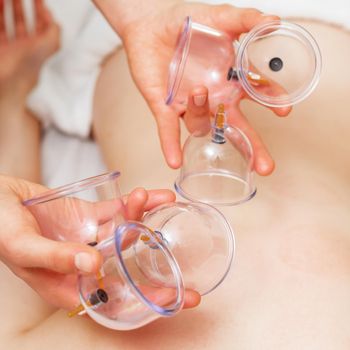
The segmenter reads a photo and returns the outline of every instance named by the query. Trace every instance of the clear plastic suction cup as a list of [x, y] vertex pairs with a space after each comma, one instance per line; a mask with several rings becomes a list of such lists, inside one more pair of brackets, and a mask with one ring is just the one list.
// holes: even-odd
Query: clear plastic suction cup
[[240, 83], [246, 92], [255, 100], [265, 105], [273, 107], [284, 107], [293, 105], [303, 100], [310, 95], [317, 85], [320, 77], [321, 69], [321, 55], [317, 43], [308, 31], [296, 24], [282, 21], [275, 21], [256, 27], [244, 37], [239, 46], [236, 63], [236, 69]]
[[202, 84], [209, 88], [209, 94], [210, 104], [214, 109], [221, 103], [234, 97], [235, 93], [239, 88], [239, 84], [227, 79], [228, 73], [235, 60], [235, 51], [231, 40], [228, 35], [212, 28], [193, 22], [190, 17], [187, 17], [178, 38], [176, 49], [169, 68], [168, 83], [166, 102], [168, 105], [175, 104], [186, 105], [189, 92], [194, 86]]
[[[103, 262], [100, 272], [95, 276], [79, 276], [79, 292], [82, 305], [82, 312], [87, 312], [92, 319], [109, 328], [121, 330], [128, 330], [138, 328], [153, 321], [162, 316], [172, 316], [182, 309], [184, 298], [184, 284], [179, 266], [172, 254], [163, 241], [159, 239], [157, 235], [141, 224], [137, 223], [124, 223], [117, 228], [115, 236], [100, 243], [96, 248], [101, 254]], [[162, 267], [162, 271], [150, 260], [139, 258], [146, 255], [157, 251], [157, 258]]]
[[210, 105], [215, 110], [220, 103], [231, 103], [240, 96], [239, 92], [242, 88], [255, 100], [262, 104], [274, 107], [290, 106], [303, 100], [313, 91], [319, 80], [321, 69], [321, 55], [317, 44], [311, 34], [299, 25], [283, 21], [274, 21], [255, 27], [239, 42], [233, 42], [229, 36], [215, 29], [193, 22], [188, 16], [179, 35], [175, 52], [169, 68], [168, 86], [166, 104], [179, 104], [186, 105], [189, 92], [195, 85], [206, 85], [209, 90]]
[[[254, 183], [252, 151], [249, 142], [239, 129], [232, 127], [226, 127], [224, 133], [225, 143], [219, 144], [213, 142], [211, 133], [200, 137], [192, 136], [188, 138], [184, 146], [183, 157], [183, 164], [180, 174], [175, 183], [175, 189], [181, 196], [191, 201], [197, 201], [214, 205], [233, 205], [240, 204], [252, 198], [256, 194], [256, 189]], [[236, 142], [239, 146], [237, 147], [230, 142]]]
[[209, 133], [203, 136], [191, 135], [187, 140], [183, 149], [183, 162], [180, 174], [175, 183], [175, 189], [181, 196], [191, 201], [195, 201], [217, 205], [233, 205], [240, 204], [252, 198], [256, 194], [256, 189], [254, 183], [254, 163], [253, 150], [250, 141], [238, 128], [225, 124], [225, 114], [223, 110], [223, 105], [220, 105], [215, 121]]
[[[196, 291], [203, 295], [207, 294], [212, 291], [223, 281], [230, 269], [234, 253], [234, 238], [232, 230], [225, 218], [216, 208], [203, 203], [182, 203], [178, 202], [163, 205], [149, 212], [144, 218], [143, 223], [154, 231], [175, 257], [184, 279], [185, 287]], [[137, 254], [141, 259], [138, 265], [143, 269], [142, 261], [148, 261], [145, 266], [151, 265], [155, 267], [153, 271], [159, 271], [156, 276], [150, 276], [151, 270], [144, 271], [146, 276], [155, 281], [160, 277], [165, 278], [159, 282], [170, 281], [167, 275], [169, 270], [161, 258], [157, 249], [151, 249]]]
[[23, 203], [36, 219], [42, 234], [44, 236], [54, 240], [72, 241], [86, 243], [98, 242], [114, 234], [115, 228], [124, 221], [125, 212], [124, 205], [118, 184], [119, 172], [112, 172], [89, 178], [51, 190], [47, 191], [42, 194], [27, 200]]

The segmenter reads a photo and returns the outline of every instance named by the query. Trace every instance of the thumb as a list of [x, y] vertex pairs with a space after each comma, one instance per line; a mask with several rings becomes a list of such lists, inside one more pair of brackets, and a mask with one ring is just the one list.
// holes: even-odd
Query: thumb
[[98, 271], [102, 262], [102, 258], [97, 250], [89, 246], [80, 243], [62, 242], [54, 241], [41, 236], [36, 232], [28, 232], [10, 241], [6, 250], [7, 260], [13, 264], [26, 268], [42, 268], [64, 274], [69, 274], [78, 272], [86, 274], [94, 273]]

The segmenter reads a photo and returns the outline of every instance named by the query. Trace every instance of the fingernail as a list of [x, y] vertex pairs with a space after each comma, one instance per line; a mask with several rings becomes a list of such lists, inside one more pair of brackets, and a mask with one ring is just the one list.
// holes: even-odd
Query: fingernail
[[82, 272], [88, 273], [92, 272], [93, 268], [93, 263], [90, 254], [83, 252], [82, 252], [75, 255], [75, 260], [74, 258], [75, 265], [78, 270]]
[[270, 164], [266, 162], [260, 162], [259, 167], [259, 171], [260, 169], [259, 173], [262, 175], [266, 175], [270, 173], [272, 169], [272, 168], [271, 164]]
[[197, 107], [202, 107], [206, 103], [207, 95], [198, 95], [193, 97], [194, 103]]

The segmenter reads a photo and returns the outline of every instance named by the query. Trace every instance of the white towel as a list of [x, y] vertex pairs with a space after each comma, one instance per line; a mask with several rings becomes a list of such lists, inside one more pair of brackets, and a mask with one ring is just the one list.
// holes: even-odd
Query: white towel
[[52, 125], [64, 133], [86, 137], [90, 134], [93, 97], [96, 80], [99, 74], [101, 63], [121, 42], [117, 35], [93, 5], [87, 0], [66, 0], [54, 1], [47, 1], [49, 7], [62, 30], [62, 42], [61, 49], [43, 66], [38, 86], [32, 93], [28, 101], [29, 108], [41, 119], [45, 126]]

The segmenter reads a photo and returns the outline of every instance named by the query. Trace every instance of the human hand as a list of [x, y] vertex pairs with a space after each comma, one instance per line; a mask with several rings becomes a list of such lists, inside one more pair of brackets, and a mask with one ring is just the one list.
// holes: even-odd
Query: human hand
[[[47, 190], [45, 187], [22, 180], [0, 175], [0, 260], [6, 264], [18, 277], [22, 279], [49, 303], [57, 307], [71, 309], [78, 303], [77, 284], [77, 273], [90, 274], [97, 273], [101, 264], [101, 257], [97, 250], [85, 244], [65, 241], [61, 242], [51, 240], [43, 236], [37, 221], [28, 208], [22, 204], [23, 200], [40, 194]], [[166, 202], [172, 201], [176, 198], [171, 191], [164, 190], [148, 191], [137, 189], [126, 198], [125, 215], [128, 220], [139, 220], [145, 211]], [[186, 306], [191, 307], [199, 304], [200, 296], [193, 292], [187, 292], [186, 297]], [[58, 215], [59, 207], [55, 209]], [[60, 209], [65, 212], [65, 207]]]
[[[77, 298], [76, 285], [76, 272], [88, 271], [92, 273], [98, 270], [101, 258], [95, 249], [82, 243], [61, 242], [54, 241], [42, 236], [37, 221], [28, 209], [22, 204], [23, 200], [34, 196], [47, 190], [45, 187], [22, 180], [5, 176], [0, 176], [0, 260], [8, 266], [18, 277], [22, 279], [48, 302], [59, 307], [68, 307], [67, 301]], [[80, 260], [86, 264], [77, 264]]]
[[36, 22], [35, 29], [32, 34], [27, 31], [23, 8], [21, 0], [12, 0], [14, 15], [14, 26], [15, 30], [14, 37], [9, 39], [4, 19], [5, 15], [5, 0], [0, 0], [0, 55], [1, 59], [0, 72], [0, 99], [19, 107], [24, 107], [26, 97], [35, 85], [37, 81], [42, 64], [54, 53], [58, 50], [59, 44], [59, 28], [55, 23], [50, 13], [45, 6], [42, 0], [34, 0], [34, 7]]
[[[180, 143], [180, 126], [179, 117], [184, 115], [185, 124], [192, 132], [191, 124], [197, 124], [208, 125], [207, 91], [202, 90], [206, 87], [200, 87], [190, 95], [187, 111], [173, 108], [164, 103], [168, 73], [168, 67], [174, 52], [174, 48], [178, 33], [186, 16], [192, 16], [194, 21], [217, 29], [227, 33], [234, 40], [238, 38], [241, 33], [247, 32], [258, 24], [278, 19], [276, 16], [267, 16], [254, 9], [242, 9], [227, 5], [214, 6], [196, 3], [183, 3], [178, 1], [152, 2], [154, 6], [148, 5], [149, 9], [135, 1], [131, 2], [129, 6], [124, 2], [123, 9], [120, 5], [123, 1], [104, 1], [94, 0], [111, 24], [122, 37], [127, 54], [132, 75], [139, 89], [148, 103], [157, 121], [159, 135], [163, 152], [169, 166], [177, 168], [181, 165], [182, 157]], [[239, 103], [246, 96], [243, 92], [232, 106], [229, 112], [230, 118], [229, 122], [238, 127], [248, 136], [253, 146], [255, 157], [255, 169], [259, 174], [264, 175], [271, 173], [274, 167], [274, 163], [262, 141], [240, 110]], [[289, 114], [290, 108], [276, 108], [272, 110], [280, 117]], [[127, 11], [126, 7], [131, 7], [132, 3], [140, 9], [132, 14]], [[200, 105], [195, 106], [194, 96]], [[205, 116], [206, 121], [199, 121]], [[205, 102], [201, 105], [200, 100]]]
[[[241, 111], [238, 104], [230, 104], [226, 110], [228, 124], [233, 125], [241, 130], [248, 138], [251, 142], [254, 154], [254, 170], [260, 175], [269, 175], [274, 169], [274, 162], [272, 158], [258, 133], [254, 129]], [[196, 86], [189, 94], [188, 99], [187, 108], [183, 115], [184, 122], [189, 132], [199, 135], [205, 135], [210, 131], [212, 121], [211, 116], [211, 112], [208, 100], [209, 100], [208, 89], [204, 86]], [[275, 112], [279, 115], [279, 111]]]

